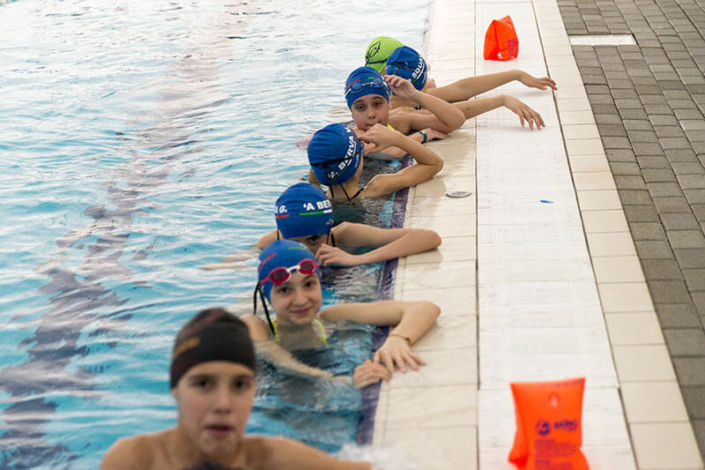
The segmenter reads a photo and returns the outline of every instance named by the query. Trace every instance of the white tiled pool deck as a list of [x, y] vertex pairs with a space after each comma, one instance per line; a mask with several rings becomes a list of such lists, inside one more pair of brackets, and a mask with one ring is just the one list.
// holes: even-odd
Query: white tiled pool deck
[[[433, 228], [444, 238], [439, 250], [400, 261], [395, 296], [401, 299], [430, 299], [443, 308], [437, 326], [414, 346], [429, 364], [418, 373], [398, 374], [382, 387], [376, 420], [375, 444], [400, 448], [422, 469], [514, 469], [507, 461], [516, 426], [509, 383], [513, 381], [540, 381], [585, 376], [587, 380], [583, 410], [583, 449], [592, 469], [703, 469], [703, 465], [590, 107], [555, 0], [437, 0], [431, 5], [426, 55], [436, 82], [442, 85], [461, 78], [517, 68], [538, 76], [550, 75], [560, 86], [556, 93], [530, 89], [514, 82], [492, 92], [514, 95], [541, 113], [548, 126], [539, 132], [522, 129], [515, 114], [501, 108], [469, 121], [447, 140], [431, 144], [447, 163], [442, 175], [409, 191], [406, 226]], [[506, 63], [482, 60], [484, 33], [491, 20], [511, 14], [520, 41], [519, 58]], [[456, 190], [472, 191], [470, 198], [448, 199], [444, 193]]]

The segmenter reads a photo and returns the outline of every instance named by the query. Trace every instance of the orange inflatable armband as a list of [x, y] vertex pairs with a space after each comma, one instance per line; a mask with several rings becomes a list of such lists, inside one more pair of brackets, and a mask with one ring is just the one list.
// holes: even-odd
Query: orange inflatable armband
[[585, 377], [552, 382], [510, 383], [515, 406], [517, 429], [514, 440], [508, 459], [521, 470], [589, 470], [585, 456], [580, 449], [582, 442], [581, 425], [582, 403]]
[[506, 16], [499, 20], [493, 20], [487, 30], [485, 35], [484, 52], [484, 60], [490, 60], [508, 61], [507, 60], [518, 57], [519, 41], [513, 23], [510, 16]]

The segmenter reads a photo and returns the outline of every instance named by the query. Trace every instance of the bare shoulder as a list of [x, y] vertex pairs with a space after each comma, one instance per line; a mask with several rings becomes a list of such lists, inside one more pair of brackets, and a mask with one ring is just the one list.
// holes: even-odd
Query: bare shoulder
[[253, 340], [256, 341], [264, 341], [269, 339], [269, 331], [266, 322], [262, 319], [252, 314], [247, 314], [240, 317], [240, 318], [246, 325]]
[[164, 432], [147, 434], [123, 438], [120, 439], [111, 446], [106, 453], [101, 464], [100, 470], [114, 470], [149, 469], [154, 468], [159, 459], [158, 457], [163, 447]]
[[347, 245], [346, 241], [350, 241], [346, 237], [354, 236], [366, 230], [369, 226], [363, 224], [345, 221], [344, 221], [332, 228], [331, 233], [336, 237], [336, 241]]
[[402, 174], [398, 173], [377, 174], [367, 183], [362, 194], [366, 198], [374, 198], [386, 195], [405, 187]]
[[367, 469], [371, 468], [368, 463], [343, 461], [337, 459], [320, 450], [294, 440], [283, 437], [257, 436], [247, 436], [246, 441], [248, 468], [266, 468], [274, 470], [281, 469], [291, 470], [338, 469]]

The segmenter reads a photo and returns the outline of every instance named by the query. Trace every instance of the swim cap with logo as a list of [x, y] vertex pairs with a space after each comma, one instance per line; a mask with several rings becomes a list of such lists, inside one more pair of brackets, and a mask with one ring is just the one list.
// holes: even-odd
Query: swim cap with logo
[[426, 84], [428, 69], [425, 60], [413, 49], [407, 46], [402, 46], [394, 51], [388, 58], [385, 73], [388, 75], [396, 75], [410, 81], [417, 90], [422, 90]]
[[243, 365], [256, 372], [256, 362], [254, 348], [247, 326], [235, 316], [220, 307], [201, 311], [182, 327], [177, 336], [174, 343], [170, 368], [170, 389], [176, 387], [182, 376], [191, 368], [201, 363], [211, 361], [226, 361]]
[[385, 66], [387, 59], [392, 52], [399, 47], [404, 46], [401, 42], [392, 38], [384, 36], [380, 36], [372, 40], [367, 49], [365, 55], [365, 66], [371, 67], [381, 73]]
[[352, 130], [344, 124], [334, 123], [319, 130], [314, 134], [308, 145], [308, 157], [310, 165], [318, 181], [329, 186], [342, 184], [352, 178], [359, 168], [365, 148]]
[[[289, 268], [296, 266], [302, 261], [308, 259], [315, 260], [315, 256], [302, 244], [298, 242], [290, 240], [276, 240], [264, 249], [259, 255], [258, 276], [258, 284], [269, 277], [269, 275], [274, 269], [282, 267]], [[259, 286], [265, 297], [270, 300], [271, 290], [273, 286], [272, 282], [266, 282]], [[320, 270], [317, 266], [316, 273], [320, 278]]]
[[314, 235], [327, 235], [333, 224], [332, 206], [324, 192], [314, 185], [302, 182], [294, 185], [285, 190], [276, 201], [275, 214], [277, 227], [284, 238], [308, 237]]
[[374, 69], [369, 67], [359, 67], [352, 72], [348, 77], [346, 81], [345, 92], [345, 97], [349, 108], [352, 108], [354, 102], [361, 97], [372, 94], [380, 95], [387, 101], [389, 101], [390, 91], [388, 85], [380, 73]]

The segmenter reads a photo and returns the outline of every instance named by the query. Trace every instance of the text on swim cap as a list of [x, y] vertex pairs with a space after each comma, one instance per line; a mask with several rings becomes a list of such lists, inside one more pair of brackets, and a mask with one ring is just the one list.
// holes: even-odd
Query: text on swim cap
[[421, 73], [424, 69], [424, 63], [422, 59], [420, 57], [418, 65], [412, 74], [412, 78], [414, 79], [418, 78]]
[[351, 131], [347, 128], [349, 143], [348, 150], [347, 150], [345, 158], [348, 159], [353, 157], [355, 152], [356, 147], [356, 143], [355, 138]]
[[[305, 202], [301, 203], [302, 209], [304, 212], [329, 209], [332, 209], [330, 201], [328, 199], [320, 201]], [[285, 203], [276, 207], [275, 211], [275, 215], [280, 215], [287, 214], [289, 211]]]

